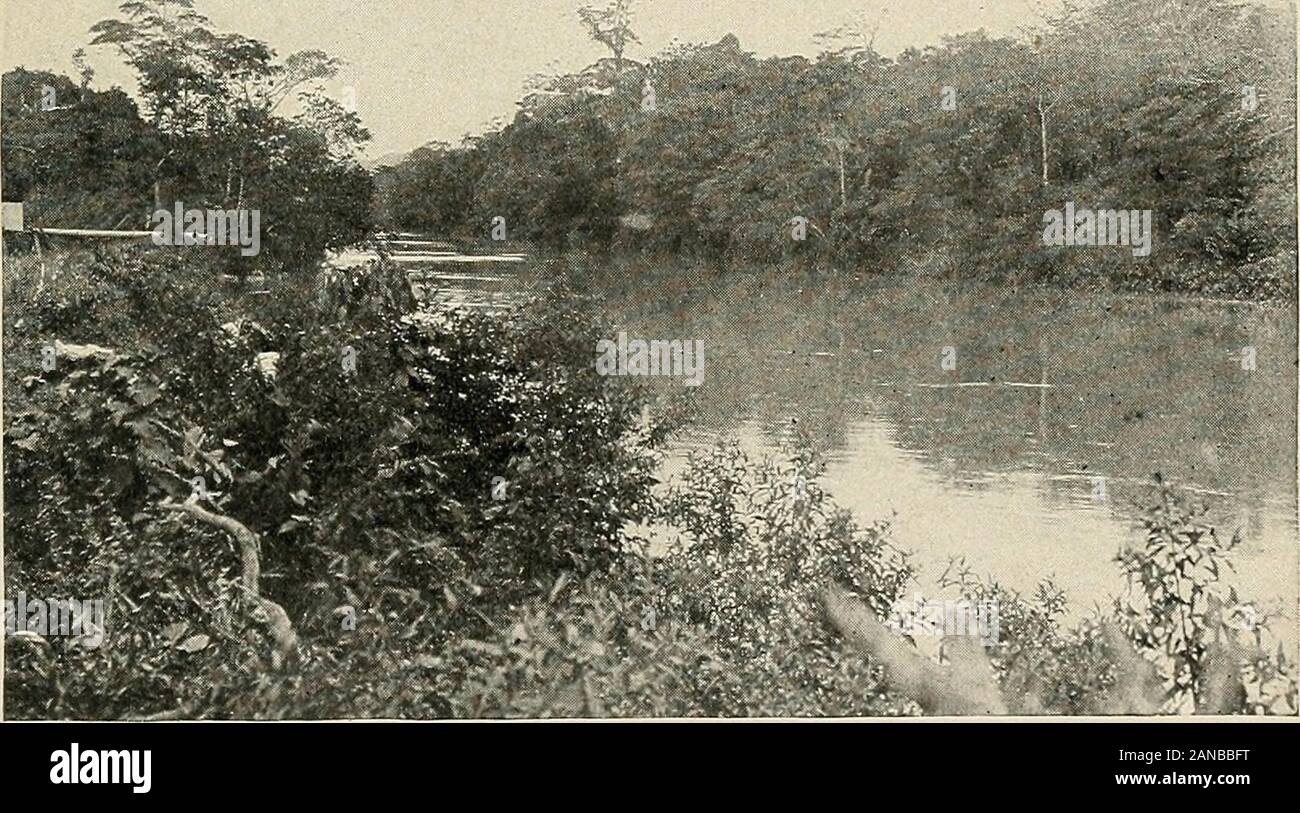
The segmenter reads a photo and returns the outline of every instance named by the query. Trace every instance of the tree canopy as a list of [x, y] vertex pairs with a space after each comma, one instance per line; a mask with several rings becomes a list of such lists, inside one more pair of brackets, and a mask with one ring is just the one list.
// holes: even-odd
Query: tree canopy
[[[508, 125], [459, 146], [431, 145], [378, 175], [380, 221], [482, 240], [493, 217], [505, 217], [516, 236], [543, 244], [686, 251], [724, 260], [765, 261], [799, 252], [884, 270], [923, 267], [947, 274], [1272, 296], [1292, 289], [1293, 263], [1294, 33], [1280, 13], [1230, 0], [1196, 0], [1173, 11], [1134, 0], [1106, 0], [1066, 11], [1025, 36], [993, 38], [981, 32], [946, 37], [941, 44], [885, 58], [873, 49], [877, 21], [866, 20], [829, 34], [819, 57], [756, 58], [731, 35], [713, 44], [677, 45], [641, 63], [615, 54], [579, 72], [535, 82]], [[1041, 217], [1067, 200], [1095, 208], [1152, 209], [1159, 248], [1151, 261], [1115, 253], [1066, 254], [1041, 245]], [[811, 225], [806, 243], [792, 241], [788, 221], [801, 215]]]

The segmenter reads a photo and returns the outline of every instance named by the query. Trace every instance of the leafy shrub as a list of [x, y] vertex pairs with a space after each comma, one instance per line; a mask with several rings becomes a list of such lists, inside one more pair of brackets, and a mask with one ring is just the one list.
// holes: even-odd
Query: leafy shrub
[[705, 713], [701, 697], [714, 682], [726, 679], [726, 665], [714, 656], [712, 640], [703, 628], [655, 613], [657, 589], [643, 568], [635, 567], [638, 572], [590, 578], [567, 589], [562, 576], [549, 594], [532, 600], [488, 641], [466, 640], [455, 643], [450, 656], [466, 661], [466, 676], [453, 698], [453, 711], [459, 716], [518, 717], [642, 717], [691, 716]]
[[[445, 686], [410, 699], [396, 686], [388, 702], [369, 701], [354, 688], [419, 666], [419, 655], [440, 648], [451, 635], [485, 634], [542, 581], [609, 568], [624, 555], [621, 528], [645, 513], [652, 464], [628, 438], [640, 415], [634, 393], [617, 389], [593, 370], [591, 323], [579, 304], [549, 305], [499, 321], [458, 314], [441, 321], [410, 317], [404, 278], [391, 268], [324, 278], [319, 292], [289, 285], [265, 300], [200, 291], [171, 260], [150, 257], [96, 270], [111, 282], [115, 304], [61, 328], [114, 346], [66, 345], [53, 371], [37, 369], [22, 379], [22, 404], [5, 414], [6, 514], [10, 589], [75, 589], [106, 597], [116, 627], [134, 630], [98, 656], [121, 659], [118, 671], [71, 669], [66, 650], [54, 644], [60, 689], [11, 710], [29, 716], [122, 716], [185, 707], [188, 715], [446, 713]], [[249, 631], [247, 568], [222, 529], [232, 521], [257, 538], [261, 592], [295, 622], [300, 645], [283, 674], [267, 676], [268, 641]], [[208, 637], [197, 653], [175, 648], [176, 630]], [[220, 519], [196, 526], [179, 508], [191, 502]], [[345, 685], [330, 675], [345, 662], [369, 677]], [[355, 373], [341, 366], [345, 348], [355, 352]], [[494, 498], [493, 477], [504, 478], [503, 500]], [[139, 273], [155, 262], [170, 273]], [[48, 340], [51, 325], [29, 326]]]
[[722, 681], [711, 690], [703, 714], [731, 716], [813, 716], [900, 714], [910, 706], [905, 699], [891, 696], [880, 683], [878, 669], [847, 650], [817, 603], [817, 590], [830, 581], [852, 586], [874, 608], [885, 613], [913, 576], [906, 555], [889, 545], [887, 523], [859, 528], [848, 512], [834, 506], [818, 483], [823, 463], [805, 451], [782, 463], [770, 461], [755, 465], [734, 445], [722, 445], [694, 458], [683, 485], [673, 487], [665, 498], [662, 517], [682, 532], [664, 564], [669, 572], [661, 614], [706, 627], [725, 666]]
[[[1238, 543], [1237, 537], [1224, 541], [1203, 519], [1207, 507], [1194, 504], [1158, 476], [1151, 501], [1144, 508], [1141, 524], [1145, 534], [1141, 544], [1125, 546], [1115, 558], [1125, 578], [1125, 589], [1107, 615], [1098, 613], [1071, 627], [1063, 623], [1065, 596], [1049, 582], [1043, 582], [1033, 596], [1026, 598], [989, 579], [978, 579], [963, 563], [940, 580], [969, 600], [995, 602], [999, 609], [999, 642], [989, 650], [1002, 693], [1014, 713], [1102, 714], [1206, 711], [1216, 713], [1297, 714], [1296, 686], [1290, 661], [1269, 632], [1271, 617], [1240, 598], [1227, 576], [1231, 572], [1230, 552]], [[1139, 674], [1148, 674], [1147, 699], [1135, 698]]]
[[1171, 708], [1201, 708], [1216, 693], [1213, 657], [1221, 651], [1234, 662], [1232, 681], [1241, 685], [1242, 692], [1227, 711], [1257, 713], [1280, 710], [1294, 714], [1300, 707], [1296, 700], [1297, 687], [1281, 645], [1273, 655], [1265, 650], [1271, 615], [1240, 599], [1235, 588], [1225, 576], [1231, 571], [1230, 552], [1241, 542], [1238, 534], [1225, 541], [1203, 519], [1208, 507], [1192, 503], [1157, 475], [1154, 495], [1143, 516], [1144, 543], [1122, 549], [1116, 559], [1126, 579], [1126, 591], [1116, 600], [1115, 613], [1131, 639], [1154, 658], [1166, 683]]

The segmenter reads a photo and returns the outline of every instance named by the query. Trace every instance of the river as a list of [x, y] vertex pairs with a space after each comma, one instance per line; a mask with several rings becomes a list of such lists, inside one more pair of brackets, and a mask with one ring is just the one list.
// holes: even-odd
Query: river
[[1296, 337], [1293, 307], [976, 285], [951, 286], [897, 279], [855, 280], [827, 274], [792, 277], [774, 271], [716, 277], [700, 273], [662, 274], [602, 286], [606, 312], [631, 336], [704, 341], [704, 383], [694, 390], [695, 420], [674, 442], [663, 468], [669, 477], [681, 471], [691, 451], [731, 437], [754, 455], [777, 454], [798, 432], [809, 436], [829, 461], [825, 482], [832, 497], [864, 522], [889, 517], [896, 545], [913, 552], [923, 587], [934, 583], [954, 556], [1012, 589], [1030, 593], [1045, 576], [1065, 590], [1073, 615], [1107, 602], [1124, 587], [1113, 557], [1122, 544], [1142, 540], [1134, 522], [1156, 471], [1210, 505], [1209, 518], [1224, 536], [1241, 531], [1234, 579], [1242, 594], [1286, 613], [1293, 628], [1300, 614], [1296, 505]]

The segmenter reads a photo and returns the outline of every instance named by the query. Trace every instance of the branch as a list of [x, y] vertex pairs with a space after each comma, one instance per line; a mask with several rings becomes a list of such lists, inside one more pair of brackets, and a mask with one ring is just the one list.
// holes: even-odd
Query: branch
[[258, 536], [245, 525], [231, 517], [211, 512], [197, 505], [192, 499], [183, 503], [163, 502], [162, 507], [166, 510], [185, 513], [206, 524], [226, 532], [237, 542], [240, 550], [242, 569], [242, 587], [245, 597], [264, 614], [277, 649], [272, 658], [272, 667], [277, 668], [296, 651], [297, 637], [287, 614], [279, 604], [260, 595], [260, 542]]
[[1272, 133], [1258, 140], [1256, 143], [1263, 143], [1268, 141], [1275, 137], [1295, 129], [1297, 128], [1294, 124], [1290, 126]]
[[832, 586], [822, 592], [822, 602], [831, 621], [854, 647], [885, 667], [890, 683], [917, 702], [926, 713], [945, 716], [1007, 714], [1006, 709], [988, 660], [979, 644], [964, 635], [945, 638], [951, 665], [946, 667], [927, 659], [881, 623], [866, 605], [838, 586]]
[[192, 709], [186, 704], [177, 707], [138, 717], [129, 718], [132, 722], [150, 722], [184, 720], [192, 719]]

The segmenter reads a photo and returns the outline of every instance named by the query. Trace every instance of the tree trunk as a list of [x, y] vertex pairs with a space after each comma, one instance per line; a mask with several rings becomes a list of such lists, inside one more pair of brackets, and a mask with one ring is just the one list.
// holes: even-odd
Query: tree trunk
[[[172, 155], [174, 151], [169, 149], [165, 155], [157, 162], [154, 168], [153, 199], [154, 197], [154, 213], [162, 209], [161, 184], [163, 167]], [[146, 225], [152, 226], [152, 213], [149, 214]]]

